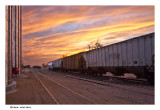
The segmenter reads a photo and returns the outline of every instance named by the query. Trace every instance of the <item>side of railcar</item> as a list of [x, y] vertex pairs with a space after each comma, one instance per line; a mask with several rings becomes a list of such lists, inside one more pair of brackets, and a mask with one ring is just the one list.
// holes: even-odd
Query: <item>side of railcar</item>
[[63, 58], [62, 61], [62, 70], [65, 71], [78, 71], [82, 72], [84, 70], [85, 66], [85, 61], [83, 57], [83, 53], [80, 53], [76, 54], [69, 56]]
[[[137, 77], [142, 78], [147, 78], [150, 83], [154, 83], [154, 33], [149, 33], [151, 34], [148, 34], [131, 39], [127, 40], [123, 42], [118, 43], [112, 46], [115, 47], [117, 46], [120, 49], [116, 51], [114, 47], [113, 52], [114, 50], [113, 54], [116, 55], [114, 58], [114, 60], [119, 63], [115, 63], [114, 61], [115, 73], [117, 75], [121, 75], [125, 73], [134, 73]], [[115, 57], [117, 56], [117, 58]]]
[[54, 61], [50, 61], [49, 63], [48, 61], [48, 69], [50, 70], [54, 69], [53, 68], [52, 62]]
[[107, 72], [111, 72], [115, 75], [124, 75], [124, 73], [134, 73], [137, 77], [144, 78], [144, 77], [147, 78], [150, 83], [153, 83], [154, 81], [154, 33], [150, 33], [150, 34], [143, 35], [141, 36], [117, 43], [113, 44], [100, 48], [88, 51], [83, 53], [84, 58], [86, 62], [86, 67], [87, 73], [95, 74], [99, 74], [101, 75], [106, 73]]
[[86, 64], [85, 68], [87, 73], [90, 74], [97, 74], [95, 75], [99, 74], [101, 75], [105, 73], [106, 73], [104, 67], [104, 63], [105, 63], [104, 59], [105, 59], [103, 55], [104, 53], [104, 48], [100, 48], [98, 49], [94, 49], [83, 53], [84, 60], [86, 61]]
[[53, 68], [53, 70], [61, 70], [61, 67], [62, 59], [56, 59], [58, 60], [54, 60], [52, 63], [54, 64], [52, 64]]

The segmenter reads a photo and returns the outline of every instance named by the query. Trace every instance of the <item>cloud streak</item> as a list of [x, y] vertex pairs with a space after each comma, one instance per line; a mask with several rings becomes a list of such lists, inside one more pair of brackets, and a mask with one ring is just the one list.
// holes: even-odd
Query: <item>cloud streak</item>
[[[104, 46], [113, 43], [117, 42], [140, 35], [149, 33], [154, 31], [154, 6], [23, 6], [23, 28], [22, 26], [23, 32], [23, 59], [25, 64], [37, 65], [41, 65], [42, 63], [46, 63], [49, 61], [62, 57], [62, 55], [70, 55], [79, 52], [87, 50], [87, 45], [92, 42], [95, 42], [98, 38]], [[36, 60], [31, 60], [33, 58]]]

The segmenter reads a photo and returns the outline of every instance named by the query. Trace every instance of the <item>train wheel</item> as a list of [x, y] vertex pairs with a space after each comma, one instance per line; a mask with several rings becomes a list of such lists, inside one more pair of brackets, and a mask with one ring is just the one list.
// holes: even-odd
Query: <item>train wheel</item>
[[126, 70], [123, 68], [115, 68], [115, 71], [117, 72], [113, 73], [117, 76], [123, 76], [124, 74], [125, 72], [126, 74]]
[[147, 74], [147, 78], [148, 82], [152, 85], [154, 85], [154, 73], [150, 73], [148, 72]]
[[89, 69], [88, 68], [86, 73], [89, 75], [93, 74], [91, 73], [93, 72]]
[[100, 73], [100, 75], [101, 77], [103, 73]]

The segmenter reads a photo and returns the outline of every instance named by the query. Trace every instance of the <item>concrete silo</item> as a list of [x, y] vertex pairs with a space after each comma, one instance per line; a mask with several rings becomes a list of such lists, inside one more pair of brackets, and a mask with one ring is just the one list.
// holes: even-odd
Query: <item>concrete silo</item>
[[18, 75], [22, 74], [21, 73], [22, 57], [22, 15], [21, 6], [6, 6], [6, 51], [5, 56], [6, 56], [5, 60], [6, 80], [6, 86], [8, 86], [14, 82], [12, 80], [13, 74]]

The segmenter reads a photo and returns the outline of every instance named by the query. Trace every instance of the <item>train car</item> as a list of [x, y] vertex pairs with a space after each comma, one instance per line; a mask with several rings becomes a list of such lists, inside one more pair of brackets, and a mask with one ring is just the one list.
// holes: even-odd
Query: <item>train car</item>
[[120, 76], [120, 75], [124, 75], [124, 73], [133, 73], [139, 78], [147, 78], [150, 83], [153, 84], [154, 82], [154, 33], [143, 35], [138, 37], [127, 40], [113, 44], [100, 48], [91, 50], [86, 52], [83, 52], [69, 56], [65, 57], [60, 60], [56, 60], [48, 63], [48, 67], [49, 69], [53, 69], [53, 62], [55, 62], [55, 65], [58, 65], [57, 67], [55, 66], [55, 68], [60, 69], [64, 71], [77, 71], [86, 73], [91, 74], [99, 74], [101, 75], [106, 73], [107, 72], [111, 72], [115, 75]]
[[51, 70], [53, 69], [52, 63], [53, 64], [52, 62], [54, 61], [50, 61], [49, 63], [48, 61], [48, 69]]
[[86, 62], [86, 68], [88, 73], [103, 74], [104, 74], [107, 72], [111, 72], [115, 75], [122, 75], [125, 73], [134, 73], [138, 78], [146, 77], [150, 83], [154, 83], [154, 33], [152, 33], [144, 35], [134, 38], [128, 40], [113, 44], [97, 49], [96, 49], [89, 51], [83, 53], [83, 56]]
[[60, 70], [62, 66], [62, 62], [61, 64], [62, 60], [63, 59], [58, 59], [54, 61], [52, 61], [52, 69], [55, 70]]
[[64, 57], [62, 60], [62, 67], [63, 71], [81, 71], [81, 73], [84, 69], [85, 71], [85, 61], [83, 57], [83, 52], [81, 53], [75, 54], [70, 56]]

